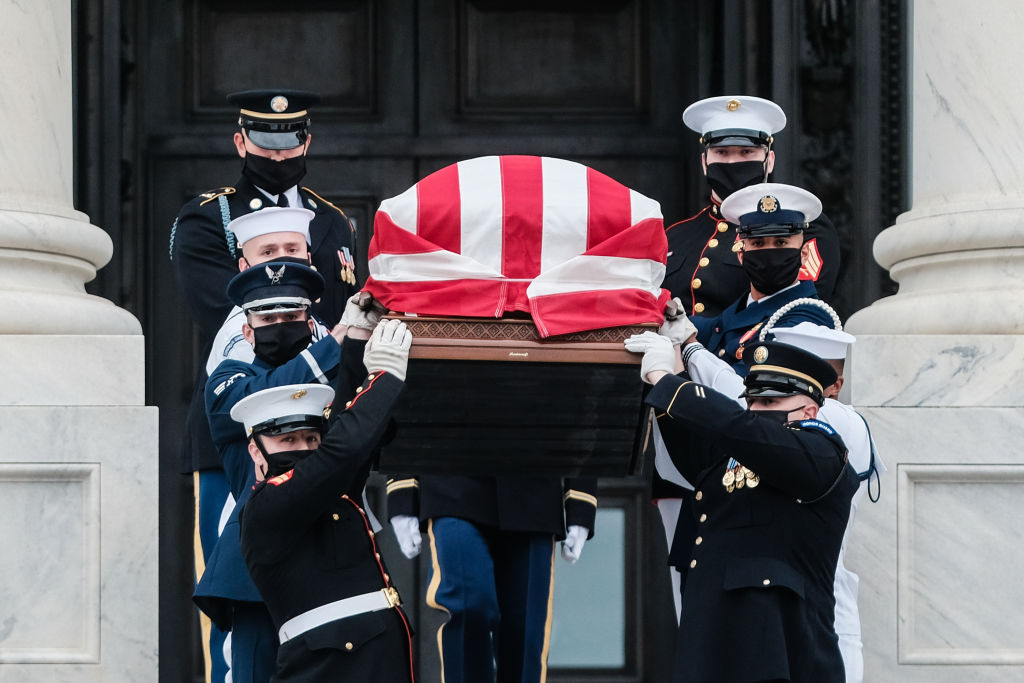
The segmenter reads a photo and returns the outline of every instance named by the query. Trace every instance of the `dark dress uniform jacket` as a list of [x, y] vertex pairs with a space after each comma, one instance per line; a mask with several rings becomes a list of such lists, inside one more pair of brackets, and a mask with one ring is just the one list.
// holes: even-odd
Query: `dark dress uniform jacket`
[[[838, 683], [846, 679], [834, 627], [834, 573], [853, 495], [858, 485], [857, 475], [847, 463], [845, 446], [829, 425], [813, 420], [784, 425], [743, 409], [732, 399], [678, 376], [666, 376], [651, 390], [646, 401], [655, 408], [661, 422], [684, 422], [693, 440], [689, 447], [670, 452], [677, 467], [695, 486], [692, 513], [698, 532], [691, 545], [678, 641], [674, 682], [729, 683], [782, 680], [809, 683]], [[759, 485], [727, 492], [722, 480], [730, 456], [759, 476]]]
[[[392, 585], [367, 518], [359, 503], [375, 447], [384, 435], [393, 406], [404, 384], [392, 375], [380, 372], [369, 375], [357, 391], [340, 392], [334, 401], [331, 427], [319, 449], [297, 463], [293, 470], [258, 484], [240, 513], [242, 551], [251, 574], [266, 603], [277, 628], [299, 614], [331, 602], [383, 589]], [[302, 682], [375, 681], [386, 683], [411, 681], [411, 629], [400, 607], [364, 613], [325, 624], [283, 642], [278, 653], [278, 671], [273, 680]], [[352, 401], [346, 409], [346, 396]]]
[[[182, 473], [221, 466], [210, 441], [204, 408], [203, 391], [206, 379], [205, 364], [213, 339], [233, 307], [225, 292], [228, 282], [237, 274], [241, 249], [235, 245], [234, 235], [225, 229], [229, 221], [270, 204], [270, 200], [243, 176], [234, 187], [223, 187], [199, 195], [184, 206], [175, 221], [170, 236], [170, 256], [177, 285], [200, 332], [200, 363], [187, 419], [182, 455]], [[331, 328], [340, 319], [346, 301], [357, 289], [342, 280], [342, 266], [337, 252], [346, 246], [355, 255], [355, 235], [352, 225], [342, 211], [307, 188], [299, 188], [302, 207], [315, 211], [316, 215], [310, 224], [310, 250], [313, 265], [325, 279], [327, 285], [321, 299], [311, 307], [313, 312]]]
[[[711, 204], [692, 217], [666, 227], [668, 250], [666, 273], [662, 286], [681, 299], [687, 312], [694, 315], [716, 316], [740, 296], [749, 292], [749, 280], [732, 249], [737, 237], [735, 227], [720, 217], [718, 204]], [[823, 214], [805, 230], [805, 242], [811, 242], [810, 256], [801, 273], [801, 279], [812, 281], [819, 297], [826, 301], [831, 301], [839, 271], [839, 242], [836, 229], [828, 218]]]

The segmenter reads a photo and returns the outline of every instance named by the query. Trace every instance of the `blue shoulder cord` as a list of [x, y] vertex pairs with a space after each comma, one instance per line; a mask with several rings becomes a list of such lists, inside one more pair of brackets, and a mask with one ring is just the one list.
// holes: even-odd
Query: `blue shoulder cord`
[[[868, 496], [872, 503], [877, 502], [880, 498], [880, 476], [875, 462], [876, 458], [876, 451], [875, 446], [869, 425], [862, 415], [857, 413], [863, 422], [869, 438], [870, 454], [869, 469], [863, 473], [858, 472], [858, 477], [861, 481], [868, 480]], [[872, 479], [872, 475], [876, 484], [876, 489], [873, 494], [871, 485]]]
[[236, 251], [236, 243], [234, 233], [227, 228], [231, 220], [229, 206], [226, 195], [221, 195], [218, 199], [226, 241], [229, 249], [233, 258], [237, 256]]

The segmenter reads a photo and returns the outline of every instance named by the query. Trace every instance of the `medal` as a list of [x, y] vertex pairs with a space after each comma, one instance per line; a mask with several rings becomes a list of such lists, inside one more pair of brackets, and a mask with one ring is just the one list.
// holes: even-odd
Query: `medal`
[[747, 479], [747, 484], [748, 488], [754, 488], [758, 486], [759, 482], [759, 475], [754, 475]]
[[735, 472], [732, 470], [727, 470], [722, 478], [722, 484], [727, 487], [735, 483]]

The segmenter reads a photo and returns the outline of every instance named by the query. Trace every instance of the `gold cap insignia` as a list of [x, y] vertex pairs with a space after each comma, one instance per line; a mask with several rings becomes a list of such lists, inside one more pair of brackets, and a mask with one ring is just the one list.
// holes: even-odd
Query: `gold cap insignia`
[[759, 364], [763, 363], [767, 360], [768, 356], [768, 350], [765, 346], [760, 346], [755, 349], [753, 356], [754, 361]]
[[323, 409], [323, 417], [325, 420], [329, 420], [331, 413], [331, 406], [329, 405]]
[[307, 395], [307, 390], [301, 389], [291, 394], [291, 400], [297, 400]]
[[271, 99], [270, 105], [272, 110], [275, 112], [280, 113], [284, 112], [288, 107], [288, 101], [286, 97], [279, 95]]
[[778, 200], [772, 196], [768, 195], [763, 197], [759, 200], [758, 207], [758, 212], [768, 213], [775, 212], [778, 208]]
[[726, 105], [728, 111], [736, 111], [741, 106], [741, 102], [736, 99], [730, 99]]

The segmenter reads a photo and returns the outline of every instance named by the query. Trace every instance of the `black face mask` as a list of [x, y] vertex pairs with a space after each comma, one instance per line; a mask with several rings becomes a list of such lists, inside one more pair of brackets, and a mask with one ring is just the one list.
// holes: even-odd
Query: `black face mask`
[[706, 179], [710, 187], [722, 201], [737, 190], [752, 185], [763, 182], [766, 178], [765, 161], [744, 161], [732, 163], [707, 163]]
[[773, 294], [795, 283], [798, 277], [801, 265], [801, 248], [767, 248], [743, 252], [742, 266], [752, 285], [757, 291], [767, 295]]
[[253, 154], [247, 153], [243, 160], [242, 174], [255, 185], [271, 194], [279, 194], [296, 185], [306, 175], [306, 163], [305, 154], [298, 156], [277, 161]]
[[254, 335], [254, 350], [255, 356], [266, 363], [275, 366], [280, 366], [295, 357], [311, 343], [312, 335], [308, 321], [298, 321], [284, 322], [252, 328]]
[[313, 450], [290, 450], [269, 454], [263, 453], [268, 465], [265, 477], [270, 478], [283, 474], [293, 469], [297, 463], [311, 454]]
[[758, 415], [780, 423], [781, 424], [785, 424], [791, 421], [789, 417], [791, 411], [779, 410], [760, 410], [756, 411], [749, 411]]

